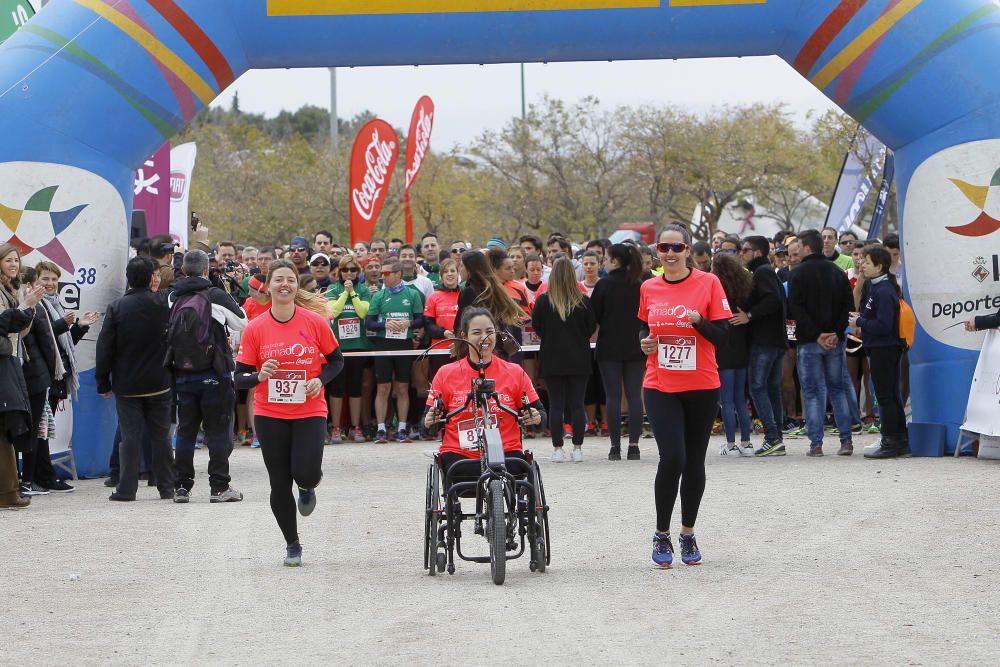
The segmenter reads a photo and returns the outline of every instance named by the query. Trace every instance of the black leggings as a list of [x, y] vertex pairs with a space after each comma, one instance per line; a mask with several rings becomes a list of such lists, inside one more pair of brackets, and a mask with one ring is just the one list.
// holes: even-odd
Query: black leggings
[[296, 510], [296, 502], [291, 490], [293, 482], [300, 487], [310, 489], [315, 488], [322, 478], [322, 463], [327, 420], [323, 417], [313, 417], [288, 420], [261, 416], [254, 416], [255, 432], [260, 443], [264, 462], [268, 474], [271, 491], [270, 496], [270, 507], [288, 545], [298, 541]]
[[549, 423], [553, 446], [560, 448], [563, 444], [563, 435], [564, 413], [568, 401], [569, 414], [573, 432], [572, 441], [574, 445], [582, 445], [586, 429], [586, 417], [584, 407], [584, 397], [588, 379], [586, 375], [578, 376], [550, 376], [544, 378], [549, 396]]
[[645, 361], [601, 361], [599, 367], [607, 399], [606, 416], [612, 446], [621, 447], [621, 431], [620, 427], [622, 386], [624, 385], [624, 392], [628, 404], [629, 418], [629, 444], [638, 444], [641, 435], [643, 410], [642, 395], [642, 386], [646, 363]]
[[880, 413], [882, 439], [886, 446], [895, 447], [909, 443], [901, 393], [901, 362], [902, 350], [899, 346], [870, 348], [866, 350], [869, 357], [870, 372]]
[[646, 408], [660, 456], [654, 487], [658, 531], [670, 531], [672, 510], [680, 487], [682, 518], [682, 526], [694, 527], [706, 483], [705, 459], [713, 423], [720, 406], [720, 390], [716, 389], [669, 393], [646, 388], [644, 392]]

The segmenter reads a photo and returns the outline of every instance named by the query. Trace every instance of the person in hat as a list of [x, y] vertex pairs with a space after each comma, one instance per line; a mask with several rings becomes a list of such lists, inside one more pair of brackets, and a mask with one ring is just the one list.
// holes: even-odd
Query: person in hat
[[312, 255], [311, 249], [307, 240], [301, 236], [296, 236], [291, 239], [289, 244], [287, 257], [294, 265], [300, 275], [305, 274], [311, 274], [311, 269], [309, 259]]
[[309, 261], [310, 271], [316, 282], [316, 287], [320, 290], [324, 291], [331, 285], [331, 262], [328, 255], [321, 253], [317, 253], [312, 255]]

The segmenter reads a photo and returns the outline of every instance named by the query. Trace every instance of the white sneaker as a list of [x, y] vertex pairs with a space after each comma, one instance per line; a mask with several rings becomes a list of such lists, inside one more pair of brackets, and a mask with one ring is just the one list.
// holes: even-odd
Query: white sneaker
[[555, 463], [559, 463], [566, 462], [567, 458], [565, 453], [562, 447], [557, 447], [559, 448], [555, 448], [551, 458], [551, 462]]
[[583, 462], [583, 455], [581, 447], [574, 447], [572, 454], [572, 462]]
[[734, 445], [731, 449], [727, 444], [723, 444], [720, 449], [720, 456], [736, 457], [741, 455], [740, 448]]
[[881, 439], [875, 443], [869, 445], [864, 448], [863, 453], [866, 455], [872, 454], [880, 449], [882, 444]]
[[748, 457], [753, 457], [756, 451], [751, 442], [745, 445], [741, 444], [738, 446], [741, 456]]

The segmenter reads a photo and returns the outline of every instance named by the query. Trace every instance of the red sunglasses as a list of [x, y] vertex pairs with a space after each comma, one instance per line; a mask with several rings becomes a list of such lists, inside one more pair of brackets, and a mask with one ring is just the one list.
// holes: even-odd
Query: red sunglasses
[[661, 242], [656, 245], [657, 251], [664, 254], [670, 251], [676, 253], [680, 253], [687, 249], [688, 245], [685, 243], [675, 243]]

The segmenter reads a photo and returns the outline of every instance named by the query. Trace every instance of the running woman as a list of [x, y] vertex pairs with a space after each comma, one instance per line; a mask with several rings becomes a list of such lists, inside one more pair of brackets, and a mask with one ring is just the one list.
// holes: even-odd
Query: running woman
[[271, 489], [270, 506], [286, 541], [285, 566], [301, 566], [302, 552], [297, 529], [296, 502], [291, 491], [292, 483], [298, 486], [298, 511], [304, 516], [311, 515], [316, 505], [315, 489], [322, 477], [322, 462], [326, 427], [327, 405], [324, 399], [324, 385], [332, 381], [343, 368], [344, 359], [325, 314], [325, 299], [299, 290], [299, 275], [294, 265], [286, 260], [276, 260], [270, 264], [266, 288], [272, 299], [269, 313], [257, 318], [246, 327], [237, 360], [236, 379], [239, 387], [254, 388], [254, 428], [260, 443]]
[[670, 530], [672, 511], [680, 485], [682, 519], [680, 539], [682, 561], [688, 565], [700, 565], [702, 558], [695, 539], [694, 527], [705, 486], [705, 459], [713, 422], [719, 410], [720, 380], [715, 354], [715, 344], [723, 341], [732, 313], [718, 277], [691, 267], [691, 236], [687, 229], [678, 225], [666, 225], [656, 248], [664, 270], [663, 274], [642, 283], [638, 316], [645, 330], [640, 345], [647, 358], [646, 372], [643, 384], [645, 404], [660, 456], [654, 487], [657, 523], [653, 543], [652, 560], [656, 567], [670, 568], [674, 560]]

